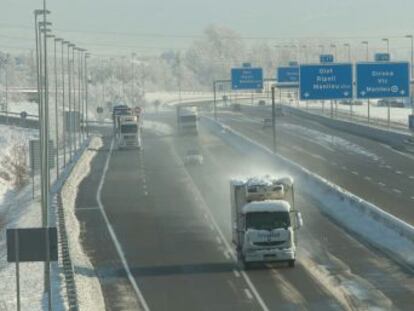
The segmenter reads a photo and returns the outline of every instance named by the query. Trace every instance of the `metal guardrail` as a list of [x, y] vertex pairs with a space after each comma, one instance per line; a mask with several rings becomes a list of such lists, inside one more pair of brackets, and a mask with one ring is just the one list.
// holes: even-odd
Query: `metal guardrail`
[[61, 254], [61, 258], [63, 266], [63, 270], [65, 279], [66, 294], [67, 294], [69, 309], [71, 311], [78, 311], [79, 307], [76, 287], [74, 267], [72, 261], [70, 253], [68, 237], [66, 227], [63, 205], [61, 194], [60, 191], [57, 195], [57, 205], [56, 207], [58, 219], [58, 224], [59, 242]]

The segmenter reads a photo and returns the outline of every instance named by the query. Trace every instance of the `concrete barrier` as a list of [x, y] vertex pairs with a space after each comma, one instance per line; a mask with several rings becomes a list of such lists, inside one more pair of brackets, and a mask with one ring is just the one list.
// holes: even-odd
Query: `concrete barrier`
[[307, 119], [312, 120], [331, 128], [336, 129], [373, 140], [389, 145], [394, 148], [399, 149], [404, 149], [407, 142], [411, 137], [411, 135], [393, 130], [379, 128], [379, 127], [370, 126], [348, 121], [328, 118], [328, 117], [308, 112], [289, 106], [284, 105], [284, 109], [292, 115]]

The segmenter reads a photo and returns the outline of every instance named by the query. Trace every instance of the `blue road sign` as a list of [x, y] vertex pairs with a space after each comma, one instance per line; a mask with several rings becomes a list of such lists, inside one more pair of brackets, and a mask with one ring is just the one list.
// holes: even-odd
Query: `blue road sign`
[[234, 90], [263, 89], [263, 72], [262, 68], [231, 68], [231, 73], [232, 89]]
[[331, 54], [323, 54], [321, 55], [320, 56], [320, 63], [333, 63], [334, 61], [334, 56]]
[[351, 99], [353, 96], [353, 79], [352, 64], [314, 64], [310, 65], [300, 65], [300, 96], [301, 100], [322, 100], [345, 99]]
[[389, 62], [390, 60], [390, 54], [388, 53], [376, 53], [375, 56], [375, 61], [378, 62]]
[[385, 63], [360, 63], [356, 64], [356, 73], [357, 95], [358, 98], [374, 98], [397, 97], [408, 97], [410, 91], [409, 82], [410, 78], [409, 71], [409, 62], [387, 62]]
[[277, 79], [278, 83], [283, 83], [290, 82], [290, 83], [294, 82], [298, 83], [299, 81], [299, 67], [280, 67], [278, 68], [277, 69]]

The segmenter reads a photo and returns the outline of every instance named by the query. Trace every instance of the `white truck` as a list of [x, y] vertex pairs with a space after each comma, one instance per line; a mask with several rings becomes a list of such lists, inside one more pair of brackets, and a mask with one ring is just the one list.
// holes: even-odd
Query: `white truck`
[[231, 180], [230, 184], [231, 198], [232, 241], [235, 246], [237, 255], [238, 261], [244, 268], [248, 268], [249, 264], [255, 262], [277, 262], [281, 261], [289, 263], [289, 267], [294, 267], [296, 257], [297, 231], [303, 224], [301, 213], [294, 206], [294, 192], [293, 181], [292, 177], [277, 178], [266, 176], [262, 178], [251, 178], [243, 180]]
[[196, 135], [198, 132], [198, 117], [197, 108], [195, 107], [183, 107], [177, 106], [177, 121], [178, 129], [181, 134], [187, 134]]
[[118, 149], [129, 148], [136, 148], [141, 149], [141, 129], [139, 125], [139, 121], [137, 115], [118, 115], [119, 121], [119, 126], [117, 129], [116, 138], [117, 136]]

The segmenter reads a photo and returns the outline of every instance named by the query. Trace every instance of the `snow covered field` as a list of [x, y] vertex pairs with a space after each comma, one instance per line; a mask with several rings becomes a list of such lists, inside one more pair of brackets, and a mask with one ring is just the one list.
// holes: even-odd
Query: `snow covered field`
[[[15, 265], [7, 263], [6, 242], [6, 228], [24, 228], [41, 226], [41, 216], [39, 180], [35, 176], [35, 199], [32, 198], [32, 186], [30, 178], [26, 174], [26, 182], [20, 187], [15, 186], [13, 159], [17, 158], [16, 152], [28, 153], [28, 140], [38, 138], [38, 131], [0, 125], [0, 129], [3, 134], [0, 138], [0, 280], [0, 310], [12, 310], [16, 309]], [[62, 191], [63, 202], [67, 205], [67, 225], [70, 226], [69, 237], [74, 264], [79, 267], [91, 267], [88, 257], [84, 255], [80, 245], [79, 236], [79, 226], [73, 211], [73, 207], [78, 184], [89, 170], [89, 164], [95, 153], [91, 151], [86, 151], [81, 158], [75, 157], [76, 166]], [[46, 310], [47, 302], [43, 293], [43, 263], [22, 263], [20, 267], [21, 297], [22, 310]], [[81, 277], [77, 285], [80, 290], [80, 302], [84, 310], [104, 310], [103, 300], [100, 290], [99, 282], [93, 278]], [[66, 291], [63, 286], [63, 269], [61, 260], [51, 265], [52, 273], [52, 295], [54, 310], [67, 310]], [[99, 147], [100, 140], [91, 142], [92, 147]], [[69, 166], [62, 176], [66, 177], [70, 170]], [[53, 224], [55, 218], [53, 212], [50, 218]], [[53, 170], [51, 175], [53, 180], [55, 175]], [[24, 148], [24, 152], [16, 147]], [[28, 155], [25, 162], [28, 163]], [[55, 185], [52, 189], [56, 189]]]
[[[406, 107], [404, 108], [390, 107], [390, 118], [391, 122], [400, 123], [408, 127], [408, 117], [412, 112], [411, 108]], [[388, 107], [377, 106], [373, 100], [370, 106], [370, 117], [373, 119], [377, 119], [387, 121], [388, 117]], [[355, 116], [359, 116], [363, 117], [367, 119], [368, 115], [368, 106], [367, 102], [363, 102], [362, 105], [356, 105], [352, 106], [352, 111]], [[322, 113], [322, 104], [309, 102], [308, 106], [310, 110], [315, 110]], [[351, 109], [350, 106], [338, 104], [338, 112], [344, 112], [342, 113], [350, 114]], [[325, 113], [330, 114], [330, 103], [326, 101], [325, 106]], [[305, 109], [306, 107], [306, 102], [301, 101], [298, 107]]]

